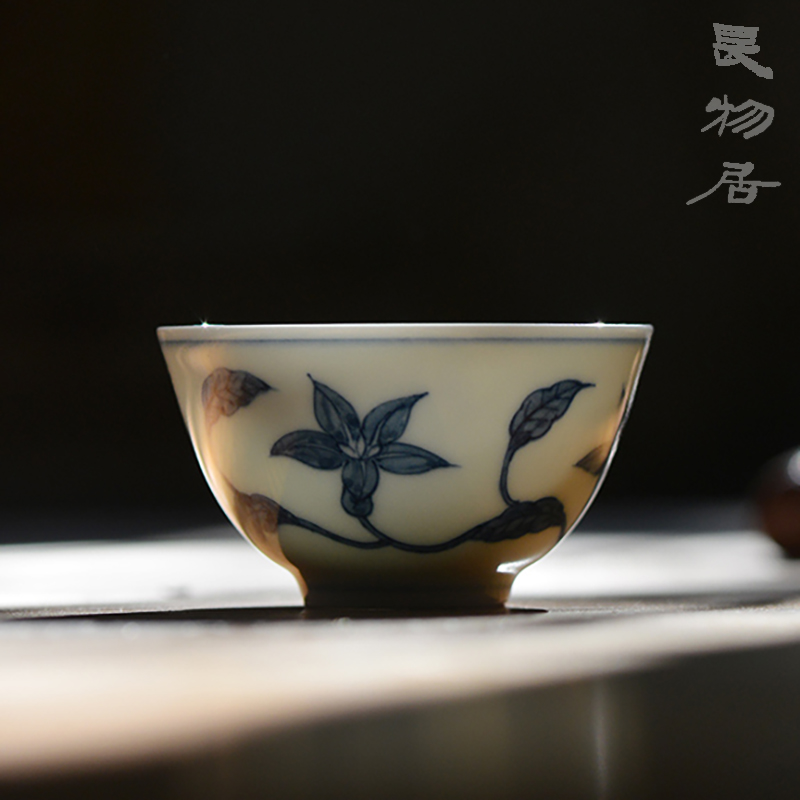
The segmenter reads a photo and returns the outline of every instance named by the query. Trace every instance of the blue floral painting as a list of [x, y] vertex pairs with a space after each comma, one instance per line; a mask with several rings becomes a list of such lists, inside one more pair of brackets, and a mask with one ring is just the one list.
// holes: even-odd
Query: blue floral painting
[[373, 496], [379, 484], [381, 470], [393, 474], [414, 475], [453, 465], [434, 453], [414, 445], [398, 441], [404, 433], [414, 407], [427, 393], [413, 395], [385, 402], [375, 407], [361, 421], [352, 405], [341, 395], [326, 385], [309, 376], [314, 386], [313, 413], [321, 430], [298, 430], [281, 437], [272, 447], [270, 455], [291, 457], [313, 468], [324, 470], [341, 470], [343, 487], [341, 501], [344, 510], [351, 516], [361, 519], [371, 516], [374, 508]]
[[[566, 413], [577, 395], [594, 384], [572, 379], [566, 379], [528, 394], [509, 423], [509, 440], [500, 470], [498, 486], [500, 494], [507, 507], [501, 514], [446, 541], [434, 544], [411, 544], [377, 528], [370, 518], [373, 514], [382, 472], [398, 475], [417, 475], [455, 466], [444, 457], [416, 444], [402, 441], [413, 410], [428, 393], [414, 394], [382, 402], [360, 418], [353, 405], [340, 393], [309, 375], [313, 389], [312, 405], [318, 430], [304, 429], [286, 433], [271, 445], [270, 456], [291, 458], [312, 469], [342, 472], [341, 506], [372, 536], [367, 540], [359, 540], [331, 531], [312, 521], [303, 519], [264, 495], [246, 495], [234, 489], [238, 502], [246, 504], [253, 498], [270, 506], [275, 526], [293, 526], [302, 528], [342, 544], [361, 549], [392, 548], [421, 554], [446, 551], [469, 541], [491, 543], [515, 539], [556, 527], [564, 534], [566, 530], [566, 518], [563, 505], [556, 497], [545, 497], [535, 501], [519, 501], [512, 498], [508, 488], [508, 472], [513, 458], [520, 449], [545, 436]], [[229, 416], [246, 407], [260, 394], [272, 388], [267, 382], [245, 372], [217, 369], [203, 384], [203, 400], [207, 414], [221, 408]]]

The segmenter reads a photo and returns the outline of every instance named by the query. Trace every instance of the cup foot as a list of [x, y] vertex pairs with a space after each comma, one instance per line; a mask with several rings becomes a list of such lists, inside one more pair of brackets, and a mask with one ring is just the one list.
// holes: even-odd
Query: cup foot
[[432, 589], [394, 588], [389, 589], [324, 587], [309, 586], [305, 601], [306, 608], [311, 610], [352, 609], [400, 612], [406, 610], [481, 613], [504, 612], [510, 589], [505, 587]]

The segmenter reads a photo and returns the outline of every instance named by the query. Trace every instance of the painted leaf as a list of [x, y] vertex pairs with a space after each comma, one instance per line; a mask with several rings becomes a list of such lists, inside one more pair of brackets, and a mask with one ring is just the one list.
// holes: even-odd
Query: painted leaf
[[222, 415], [230, 417], [240, 409], [249, 405], [259, 394], [269, 391], [272, 387], [261, 379], [244, 370], [232, 370], [222, 367], [216, 369], [207, 376], [202, 385], [201, 396], [205, 411], [207, 423], [210, 425], [217, 421]]
[[248, 494], [240, 492], [231, 486], [234, 497], [234, 515], [247, 536], [255, 543], [263, 548], [272, 551], [279, 546], [271, 535], [277, 532], [279, 522], [280, 506], [270, 498], [261, 494]]
[[277, 503], [267, 496], [258, 493], [246, 494], [234, 489], [235, 495], [235, 508], [241, 520], [254, 525], [261, 534], [273, 533], [277, 531], [278, 519], [280, 507]]
[[574, 466], [582, 469], [593, 476], [599, 476], [601, 473], [611, 450], [612, 441], [610, 440], [594, 448], [577, 462]]
[[412, 408], [427, 392], [420, 394], [397, 399], [380, 404], [367, 414], [362, 427], [363, 435], [368, 448], [374, 445], [384, 445], [395, 441], [401, 437], [407, 426]]
[[468, 531], [463, 538], [490, 543], [521, 538], [526, 535], [538, 533], [553, 527], [558, 527], [563, 535], [566, 527], [566, 519], [563, 506], [556, 497], [546, 497], [534, 502], [528, 501], [515, 503], [498, 516]]
[[360, 425], [358, 416], [351, 404], [335, 391], [323, 383], [316, 381], [309, 375], [314, 387], [314, 412], [316, 419], [322, 430], [331, 435], [338, 443], [354, 446], [360, 435]]
[[379, 473], [378, 468], [372, 460], [352, 459], [344, 467], [342, 473], [343, 484], [354, 497], [362, 498], [371, 496], [376, 490], [379, 480]]
[[511, 454], [528, 443], [544, 436], [551, 429], [552, 425], [566, 413], [576, 395], [583, 389], [595, 385], [569, 379], [557, 383], [549, 387], [537, 390], [528, 395], [512, 419], [509, 428], [511, 438], [508, 449]]
[[280, 438], [272, 447], [270, 454], [274, 456], [288, 456], [316, 469], [329, 470], [336, 469], [343, 466], [348, 459], [340, 450], [336, 441], [331, 435], [317, 431], [301, 430], [289, 433]]
[[394, 442], [383, 447], [375, 459], [380, 468], [390, 473], [407, 475], [424, 473], [437, 468], [453, 466], [448, 462], [431, 452], [417, 446], [396, 442]]

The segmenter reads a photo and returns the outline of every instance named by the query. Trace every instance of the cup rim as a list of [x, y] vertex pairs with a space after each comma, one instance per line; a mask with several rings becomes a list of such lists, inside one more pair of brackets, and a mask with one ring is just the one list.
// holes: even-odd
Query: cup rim
[[329, 340], [340, 339], [407, 339], [426, 340], [470, 339], [489, 340], [530, 339], [581, 339], [650, 340], [654, 330], [651, 324], [609, 323], [598, 322], [592, 323], [463, 323], [459, 322], [421, 323], [411, 322], [395, 323], [374, 323], [246, 324], [208, 324], [163, 326], [157, 327], [157, 335], [161, 343], [224, 341]]

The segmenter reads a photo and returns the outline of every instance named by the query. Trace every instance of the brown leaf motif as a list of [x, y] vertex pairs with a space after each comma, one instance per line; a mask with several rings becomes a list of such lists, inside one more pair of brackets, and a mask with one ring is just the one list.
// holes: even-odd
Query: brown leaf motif
[[599, 476], [604, 468], [611, 449], [612, 441], [609, 440], [594, 448], [577, 462], [574, 466], [579, 468], [594, 476]]
[[234, 499], [233, 510], [237, 520], [248, 537], [257, 545], [266, 549], [270, 543], [268, 539], [269, 535], [277, 532], [280, 507], [275, 501], [262, 494], [247, 494], [232, 488]]
[[244, 370], [232, 370], [221, 367], [216, 369], [204, 380], [201, 394], [206, 416], [206, 422], [209, 427], [218, 421], [221, 416], [231, 416], [241, 408], [248, 406], [258, 395], [272, 389], [266, 382]]

